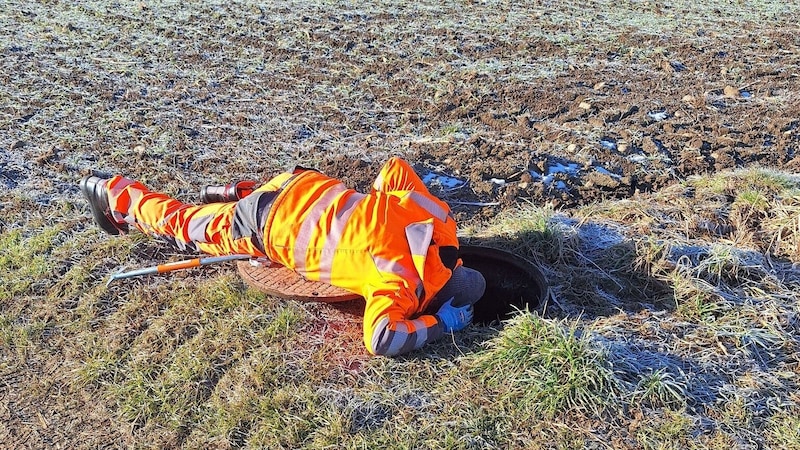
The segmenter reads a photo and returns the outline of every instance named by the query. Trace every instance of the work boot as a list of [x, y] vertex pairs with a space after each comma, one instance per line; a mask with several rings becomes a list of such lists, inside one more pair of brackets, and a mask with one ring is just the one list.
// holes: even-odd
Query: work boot
[[95, 221], [103, 230], [110, 234], [115, 235], [128, 232], [128, 224], [119, 222], [114, 219], [109, 206], [107, 184], [108, 180], [94, 175], [90, 175], [83, 178], [80, 183], [80, 190], [87, 199]]
[[249, 195], [255, 188], [256, 182], [251, 180], [242, 180], [222, 186], [206, 186], [201, 189], [200, 196], [200, 202], [204, 204], [210, 203], [229, 202], [237, 201]]

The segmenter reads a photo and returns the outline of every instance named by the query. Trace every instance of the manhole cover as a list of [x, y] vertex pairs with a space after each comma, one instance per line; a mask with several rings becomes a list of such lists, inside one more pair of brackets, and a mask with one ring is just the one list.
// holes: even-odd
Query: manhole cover
[[277, 265], [269, 266], [255, 265], [248, 261], [238, 261], [237, 266], [239, 272], [245, 283], [265, 293], [283, 298], [304, 301], [329, 302], [341, 302], [357, 299], [361, 296], [326, 283], [307, 280], [295, 272], [283, 266]]

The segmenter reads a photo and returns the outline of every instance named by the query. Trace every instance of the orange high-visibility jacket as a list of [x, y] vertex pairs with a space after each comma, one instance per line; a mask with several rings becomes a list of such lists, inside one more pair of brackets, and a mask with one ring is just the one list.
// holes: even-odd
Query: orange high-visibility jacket
[[[447, 204], [432, 195], [406, 162], [393, 157], [384, 165], [369, 194], [363, 194], [347, 188], [339, 181], [313, 170], [301, 170], [277, 176], [235, 204], [184, 205], [161, 194], [131, 192], [131, 186], [111, 187], [110, 204], [129, 222], [148, 232], [167, 237], [210, 254], [247, 253], [262, 256], [293, 269], [308, 279], [325, 282], [361, 294], [366, 300], [363, 331], [366, 348], [373, 354], [395, 355], [418, 348], [443, 335], [443, 328], [434, 315], [422, 314], [434, 296], [450, 278], [453, 269], [462, 263], [457, 259], [447, 267], [440, 256], [440, 247], [457, 248], [456, 225]], [[115, 201], [123, 190], [138, 199], [126, 207]]]

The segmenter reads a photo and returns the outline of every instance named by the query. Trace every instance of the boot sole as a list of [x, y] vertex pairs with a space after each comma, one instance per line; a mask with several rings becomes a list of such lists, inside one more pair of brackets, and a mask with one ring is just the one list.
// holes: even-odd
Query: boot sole
[[117, 235], [127, 232], [127, 227], [118, 225], [109, 218], [111, 212], [104, 195], [102, 193], [98, 195], [96, 191], [98, 184], [95, 180], [101, 180], [97, 177], [93, 176], [85, 176], [80, 183], [80, 189], [89, 204], [93, 217], [98, 226], [106, 232], [113, 235]]

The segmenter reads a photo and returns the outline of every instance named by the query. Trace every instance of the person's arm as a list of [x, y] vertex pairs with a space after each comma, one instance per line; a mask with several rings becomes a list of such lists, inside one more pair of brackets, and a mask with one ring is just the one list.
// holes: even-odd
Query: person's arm
[[394, 356], [410, 352], [438, 339], [446, 332], [457, 331], [467, 326], [472, 321], [472, 306], [468, 305], [458, 308], [451, 306], [449, 301], [434, 315], [422, 315], [410, 320], [409, 306], [412, 306], [413, 298], [402, 296], [409, 293], [406, 288], [402, 287], [395, 290], [377, 289], [368, 293], [364, 321], [364, 341], [369, 352], [375, 355]]

